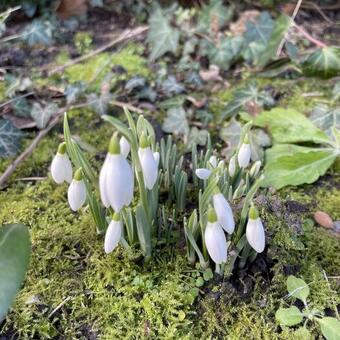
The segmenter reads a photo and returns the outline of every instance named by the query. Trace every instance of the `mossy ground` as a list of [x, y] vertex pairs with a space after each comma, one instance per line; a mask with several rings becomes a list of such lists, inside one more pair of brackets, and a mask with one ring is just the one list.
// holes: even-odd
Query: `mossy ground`
[[[311, 214], [316, 210], [326, 211], [335, 219], [339, 219], [340, 192], [336, 185], [340, 176], [330, 173], [313, 185], [286, 189], [274, 194], [263, 192], [257, 201], [267, 230], [268, 249], [245, 271], [238, 272], [230, 279], [217, 277], [198, 288], [197, 281], [203, 274], [187, 264], [184, 250], [178, 245], [170, 249], [158, 249], [152, 262], [144, 264], [138, 249], [126, 250], [119, 248], [109, 255], [104, 254], [102, 237], [97, 235], [88, 208], [73, 214], [68, 206], [66, 198], [67, 186], [54, 184], [50, 177], [40, 180], [22, 181], [23, 177], [44, 177], [48, 175], [50, 162], [62, 137], [62, 127], [60, 123], [39, 145], [31, 157], [18, 168], [6, 189], [0, 191], [0, 223], [23, 222], [30, 228], [33, 249], [30, 267], [25, 283], [5, 321], [0, 324], [0, 332], [9, 338], [28, 339], [36, 338], [47, 339], [135, 339], [148, 337], [154, 339], [204, 339], [208, 338], [249, 339], [296, 339], [295, 329], [282, 329], [275, 323], [275, 313], [278, 308], [295, 302], [286, 298], [286, 277], [290, 274], [302, 277], [311, 287], [310, 305], [332, 315], [335, 305], [340, 305], [339, 288], [331, 277], [339, 275], [340, 261], [340, 250], [339, 239], [329, 231], [315, 225]], [[88, 156], [97, 169], [103, 161], [107, 142], [113, 130], [90, 110], [74, 110], [69, 114], [72, 133], [80, 138], [81, 142], [90, 144], [96, 148], [88, 152]], [[312, 92], [313, 88], [310, 82], [295, 85], [287, 91], [284, 84], [276, 84], [286, 95], [281, 100], [280, 105], [296, 107], [305, 113], [310, 107], [310, 98], [300, 96], [304, 92]], [[108, 63], [108, 68], [117, 63], [123, 63], [129, 74], [150, 75], [144, 60], [133, 46], [121, 52], [120, 60]], [[71, 82], [93, 79], [93, 70], [109, 60], [107, 54], [102, 54], [86, 65], [76, 65], [68, 69], [64, 75]], [[232, 96], [230, 91], [216, 94], [216, 111]], [[0, 173], [9, 164], [9, 160], [0, 164]], [[310, 325], [314, 335], [318, 336], [319, 330]], [[268, 80], [260, 80], [261, 86], [268, 86]], [[330, 277], [330, 288], [324, 277], [324, 273]]]

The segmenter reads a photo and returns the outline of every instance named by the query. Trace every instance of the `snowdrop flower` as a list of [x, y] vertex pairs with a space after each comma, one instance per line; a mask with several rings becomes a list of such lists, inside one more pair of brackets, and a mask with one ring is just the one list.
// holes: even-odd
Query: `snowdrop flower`
[[246, 228], [246, 237], [249, 244], [257, 253], [262, 253], [265, 247], [265, 234], [263, 225], [261, 220], [259, 217], [258, 210], [252, 205], [249, 212], [248, 221]]
[[141, 164], [143, 175], [144, 180], [146, 188], [150, 190], [152, 189], [157, 180], [158, 174], [158, 169], [159, 155], [155, 157], [150, 147], [150, 144], [146, 135], [143, 132], [140, 138], [140, 146], [138, 151], [139, 159]]
[[249, 165], [251, 154], [251, 148], [249, 142], [248, 136], [246, 136], [239, 150], [238, 155], [238, 163], [241, 168], [245, 168]]
[[206, 168], [199, 168], [197, 169], [196, 169], [195, 173], [197, 177], [203, 180], [209, 179], [208, 178], [211, 174], [212, 171]]
[[104, 250], [107, 254], [113, 251], [114, 249], [118, 244], [121, 238], [122, 234], [123, 224], [121, 220], [120, 215], [116, 212], [113, 216], [111, 221], [106, 231], [104, 245]]
[[132, 169], [125, 157], [121, 153], [120, 144], [118, 141], [117, 136], [114, 135], [111, 139], [108, 152], [99, 176], [99, 186], [101, 199], [105, 207], [111, 206], [115, 212], [119, 212], [124, 205], [128, 205], [131, 203], [133, 196], [134, 182], [134, 178]]
[[120, 138], [120, 142], [119, 142], [122, 155], [126, 158], [128, 155], [130, 151], [130, 145], [127, 139], [123, 136]]
[[70, 161], [66, 152], [66, 143], [64, 142], [59, 145], [57, 154], [55, 156], [51, 164], [51, 173], [52, 177], [57, 184], [61, 184], [65, 181], [69, 183], [71, 183], [72, 179], [72, 166]]
[[157, 168], [159, 166], [160, 156], [159, 152], [154, 152], [153, 155], [157, 165]]
[[235, 175], [236, 169], [236, 157], [235, 155], [231, 157], [229, 162], [228, 169], [230, 177], [233, 177]]
[[68, 201], [70, 206], [73, 211], [77, 211], [78, 210], [82, 207], [86, 200], [86, 189], [82, 176], [81, 168], [76, 171], [73, 179], [68, 189]]
[[235, 224], [232, 210], [228, 202], [222, 193], [217, 189], [214, 195], [213, 196], [213, 205], [217, 216], [218, 222], [225, 231], [230, 234], [234, 232]]
[[217, 216], [215, 211], [213, 208], [209, 208], [208, 213], [208, 222], [205, 230], [204, 237], [207, 250], [212, 260], [217, 264], [225, 263], [227, 259], [227, 248], [228, 248], [225, 235], [223, 230], [217, 220]]
[[259, 172], [260, 169], [262, 164], [261, 161], [256, 161], [252, 166], [249, 172], [250, 176], [252, 177], [256, 177]]
[[216, 168], [217, 166], [217, 157], [214, 155], [213, 155], [209, 158], [209, 162], [213, 168]]

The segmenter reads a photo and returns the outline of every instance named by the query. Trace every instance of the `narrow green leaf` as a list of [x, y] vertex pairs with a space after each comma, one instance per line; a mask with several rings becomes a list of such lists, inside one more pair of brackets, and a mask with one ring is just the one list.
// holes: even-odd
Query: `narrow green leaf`
[[292, 306], [288, 308], [279, 308], [276, 313], [275, 316], [276, 319], [281, 326], [293, 326], [298, 324], [302, 322], [303, 318], [303, 314], [300, 311], [296, 306]]
[[29, 233], [27, 227], [21, 224], [8, 224], [0, 227], [0, 321], [4, 318], [18, 291], [24, 279], [29, 262], [31, 251], [31, 243]]

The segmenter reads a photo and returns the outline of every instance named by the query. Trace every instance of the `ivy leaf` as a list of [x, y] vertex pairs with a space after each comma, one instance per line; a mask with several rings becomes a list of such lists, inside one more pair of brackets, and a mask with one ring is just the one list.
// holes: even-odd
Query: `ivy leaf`
[[210, 63], [219, 66], [219, 67], [228, 70], [233, 60], [238, 56], [240, 51], [243, 44], [243, 37], [234, 37], [232, 38], [228, 37], [226, 38], [222, 38], [220, 42], [217, 46], [210, 44], [207, 50]]
[[204, 5], [202, 9], [199, 13], [198, 20], [198, 29], [205, 31], [210, 30], [213, 21], [218, 23], [218, 28], [222, 27], [231, 19], [233, 12], [232, 7], [228, 7], [224, 6], [222, 0], [210, 0], [209, 5]]
[[193, 144], [204, 146], [205, 145], [209, 134], [207, 130], [201, 130], [196, 127], [193, 127], [190, 131], [187, 142], [187, 149], [191, 150]]
[[318, 76], [325, 79], [338, 75], [339, 75], [340, 71], [340, 48], [332, 46], [328, 46], [317, 50], [310, 55], [305, 61], [302, 66], [303, 66], [303, 70], [306, 75], [311, 76]]
[[105, 115], [107, 114], [109, 106], [110, 101], [112, 97], [110, 93], [106, 92], [105, 92], [98, 96], [97, 94], [93, 93], [88, 96], [88, 102], [96, 113], [100, 116]]
[[308, 118], [296, 110], [292, 109], [275, 108], [269, 111], [265, 111], [254, 119], [254, 124], [264, 128], [268, 128], [272, 136], [275, 143], [289, 143], [304, 142], [327, 143], [331, 140], [326, 134], [315, 126], [313, 124]]
[[125, 90], [129, 91], [127, 92], [131, 92], [134, 90], [142, 88], [146, 85], [146, 78], [141, 76], [139, 76], [137, 75], [128, 80], [125, 85]]
[[326, 132], [327, 135], [330, 136], [332, 135], [332, 127], [334, 127], [338, 129], [340, 129], [340, 107], [334, 109], [330, 109], [327, 105], [324, 105], [320, 104], [313, 109], [309, 117], [313, 124], [320, 129]]
[[162, 82], [162, 91], [168, 96], [173, 95], [173, 94], [177, 95], [184, 92], [185, 91], [185, 87], [177, 81], [176, 77], [172, 75], [170, 75], [167, 79]]
[[298, 324], [302, 322], [303, 318], [303, 314], [300, 311], [296, 306], [292, 306], [288, 308], [279, 308], [276, 313], [275, 316], [276, 319], [281, 326], [293, 326]]
[[259, 160], [263, 162], [264, 156], [264, 148], [270, 146], [271, 144], [271, 140], [269, 136], [264, 130], [260, 129], [253, 129], [248, 132], [248, 135], [251, 147], [251, 158], [254, 162]]
[[321, 327], [321, 331], [324, 337], [328, 340], [337, 340], [339, 339], [340, 329], [340, 321], [335, 318], [331, 317], [325, 317], [321, 319], [318, 319], [318, 323], [319, 322]]
[[164, 132], [178, 134], [187, 135], [189, 131], [189, 127], [187, 119], [185, 110], [181, 107], [171, 107], [167, 112], [167, 116], [164, 121], [162, 128]]
[[249, 85], [243, 88], [236, 90], [233, 94], [233, 98], [226, 106], [221, 114], [222, 119], [231, 117], [237, 113], [248, 103], [252, 102], [256, 105], [263, 106], [261, 105], [271, 106], [274, 104], [273, 99], [269, 96], [267, 92], [263, 91], [259, 91], [255, 83], [250, 83]]
[[24, 134], [18, 129], [8, 120], [4, 119], [0, 119], [0, 157], [10, 157], [15, 155], [18, 151], [20, 144], [22, 138]]
[[23, 117], [25, 118], [30, 117], [31, 110], [31, 106], [28, 102], [26, 98], [19, 98], [13, 103], [12, 104], [12, 108], [14, 112], [17, 117]]
[[179, 30], [171, 26], [169, 19], [165, 16], [160, 8], [157, 8], [150, 18], [149, 21], [150, 28], [149, 29], [147, 41], [151, 45], [151, 49], [150, 60], [153, 61], [168, 52], [176, 53], [178, 45], [180, 34]]
[[290, 144], [278, 144], [267, 150], [265, 154], [266, 164], [264, 169], [265, 177], [263, 186], [267, 187], [271, 186], [278, 189], [288, 185], [295, 185], [295, 186], [306, 183], [312, 183], [325, 173], [335, 160], [339, 154], [335, 149], [327, 148], [317, 148], [301, 147]]
[[306, 300], [310, 293], [310, 291], [309, 287], [305, 281], [292, 275], [290, 275], [287, 279], [287, 289], [289, 293], [289, 295], [299, 299], [300, 300], [306, 304]]
[[264, 52], [261, 56], [260, 60], [259, 61], [259, 66], [265, 66], [268, 62], [270, 60], [275, 58], [276, 57], [276, 53], [281, 42], [289, 28], [290, 28], [292, 21], [290, 17], [284, 14], [282, 14], [276, 21], [268, 43]]
[[47, 45], [47, 46], [52, 44], [53, 40], [53, 33], [52, 26], [50, 21], [44, 21], [40, 19], [34, 19], [31, 24], [28, 24], [25, 28], [23, 38], [28, 44], [29, 46], [33, 46], [37, 44]]
[[27, 227], [21, 224], [8, 224], [0, 227], [0, 273], [1, 271], [0, 280], [0, 322], [4, 318], [18, 291], [24, 279], [31, 253], [31, 245], [29, 233]]
[[38, 129], [42, 129], [46, 127], [51, 117], [58, 111], [58, 107], [56, 104], [52, 103], [48, 104], [44, 107], [39, 103], [35, 102], [33, 105], [32, 109], [31, 114], [32, 119], [36, 122]]
[[223, 127], [220, 131], [220, 137], [223, 141], [227, 143], [228, 146], [227, 151], [227, 157], [231, 156], [235, 149], [238, 145], [241, 132], [241, 127], [240, 123], [233, 118], [228, 125], [228, 126]]

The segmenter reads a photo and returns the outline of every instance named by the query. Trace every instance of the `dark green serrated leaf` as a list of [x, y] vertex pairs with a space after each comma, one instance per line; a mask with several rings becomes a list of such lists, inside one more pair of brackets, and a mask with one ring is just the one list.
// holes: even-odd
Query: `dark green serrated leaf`
[[52, 103], [48, 104], [44, 107], [40, 104], [36, 102], [35, 102], [32, 107], [31, 114], [32, 119], [36, 122], [38, 128], [41, 129], [45, 128], [47, 125], [52, 116], [58, 112], [58, 107], [56, 104]]
[[185, 110], [181, 107], [171, 107], [167, 112], [167, 116], [164, 121], [162, 128], [164, 132], [178, 134], [187, 135], [189, 131], [189, 127], [187, 119]]
[[290, 27], [292, 22], [292, 19], [288, 16], [284, 14], [282, 14], [276, 21], [268, 43], [264, 52], [259, 60], [259, 66], [265, 66], [268, 62], [270, 60], [275, 58], [279, 46], [286, 33]]
[[271, 186], [279, 189], [288, 185], [300, 185], [306, 183], [312, 183], [325, 173], [339, 155], [335, 149], [299, 147], [291, 144], [279, 144], [268, 150], [266, 150], [266, 164], [264, 170], [265, 177], [263, 185], [267, 187]]
[[321, 331], [326, 340], [339, 340], [340, 332], [340, 321], [335, 318], [331, 317], [325, 317], [321, 319], [318, 319], [318, 323], [319, 322], [321, 327]]
[[265, 111], [255, 118], [254, 123], [256, 125], [268, 129], [272, 136], [275, 143], [291, 143], [304, 142], [327, 143], [331, 140], [326, 134], [315, 126], [313, 124], [309, 119], [299, 112], [293, 109], [276, 108], [269, 111]]
[[8, 225], [0, 226], [0, 307], [0, 322], [4, 318], [18, 291], [24, 279], [29, 262], [31, 251], [31, 245], [29, 233], [27, 227], [21, 224], [10, 224]]
[[151, 52], [150, 56], [151, 62], [168, 52], [176, 53], [178, 45], [180, 34], [179, 29], [173, 28], [170, 24], [170, 20], [165, 16], [160, 8], [157, 8], [150, 18], [149, 21], [150, 28], [149, 28], [147, 41], [151, 46]]
[[318, 76], [326, 79], [340, 74], [340, 48], [332, 46], [328, 46], [317, 50], [308, 57], [303, 64], [303, 71], [306, 75], [311, 76]]
[[303, 318], [303, 314], [300, 311], [296, 306], [292, 306], [288, 308], [279, 308], [276, 313], [275, 317], [279, 324], [283, 326], [293, 326], [298, 324], [302, 322]]
[[20, 146], [20, 143], [23, 136], [24, 135], [22, 131], [18, 129], [8, 120], [4, 119], [0, 119], [0, 157], [10, 157], [16, 155]]

